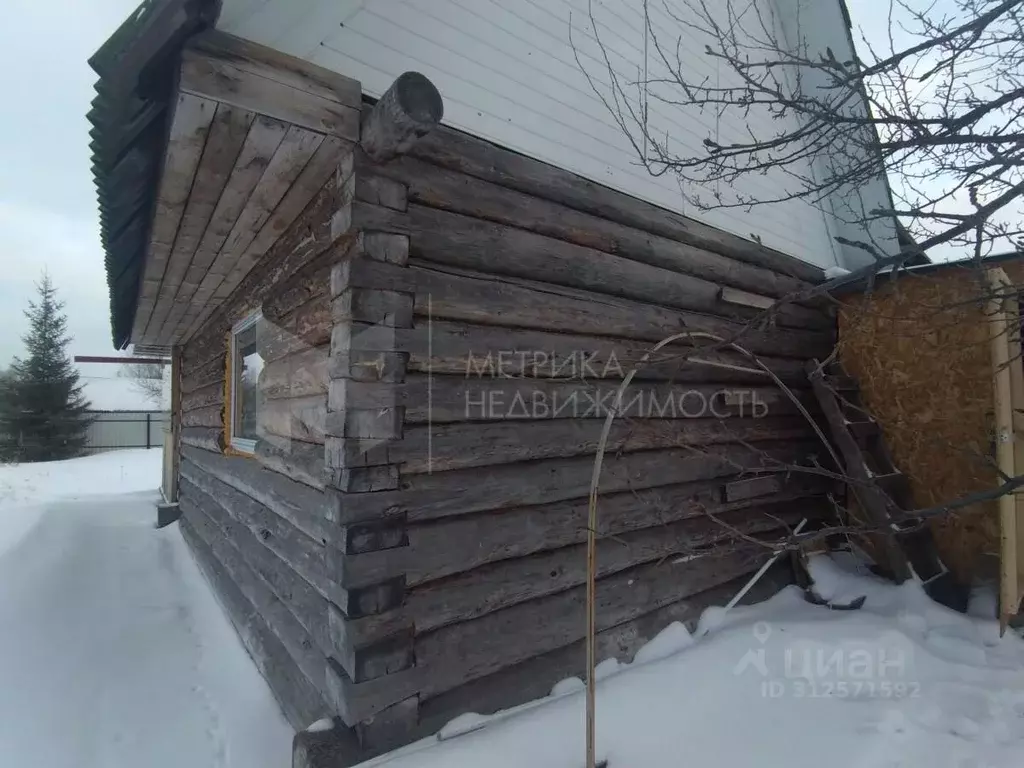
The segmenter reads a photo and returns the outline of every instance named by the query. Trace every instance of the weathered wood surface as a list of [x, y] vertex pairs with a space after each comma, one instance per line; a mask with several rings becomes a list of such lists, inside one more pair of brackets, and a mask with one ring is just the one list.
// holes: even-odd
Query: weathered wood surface
[[319, 490], [323, 490], [325, 486], [324, 449], [322, 444], [304, 442], [267, 434], [262, 436], [256, 445], [255, 456], [263, 466]]
[[727, 287], [723, 287], [720, 292], [720, 298], [723, 302], [734, 305], [751, 307], [757, 309], [769, 309], [772, 305], [772, 301], [759, 294]]
[[293, 355], [273, 360], [265, 365], [259, 376], [259, 388], [264, 397], [268, 400], [287, 398], [299, 398], [328, 394], [328, 384], [327, 367], [330, 354], [329, 344], [323, 346], [302, 350]]
[[165, 155], [169, 159], [162, 174], [152, 221], [149, 243], [149, 253], [140, 289], [140, 296], [131, 337], [138, 343], [152, 341], [149, 333], [156, 333], [156, 328], [149, 329], [158, 303], [160, 289], [174, 243], [206, 141], [207, 133], [216, 111], [217, 102], [180, 92], [174, 109]]
[[[423, 633], [442, 626], [467, 621], [513, 605], [559, 592], [584, 584], [586, 577], [586, 548], [581, 544], [517, 559], [493, 563], [442, 581], [429, 584], [408, 594], [407, 609], [415, 617], [417, 633]], [[705, 517], [685, 520], [670, 524], [621, 534], [614, 539], [603, 539], [597, 545], [597, 577], [602, 578], [639, 565], [674, 558], [707, 557], [711, 548], [719, 552], [735, 548], [743, 541], [720, 523]], [[793, 525], [803, 517], [818, 517], [824, 509], [820, 501], [807, 507], [769, 508], [724, 513], [720, 519], [745, 535], [754, 535], [778, 529], [781, 521]]]
[[359, 109], [362, 105], [361, 84], [357, 81], [310, 62], [223, 32], [215, 29], [209, 29], [189, 39], [188, 44], [189, 48], [226, 61], [260, 76], [286, 84], [293, 88]]
[[813, 283], [823, 282], [824, 276], [820, 268], [732, 234], [683, 216], [588, 180], [546, 163], [500, 147], [452, 128], [440, 127], [410, 149], [410, 154], [440, 166], [567, 206], [603, 218], [758, 265]]
[[215, 294], [213, 298], [225, 298], [238, 284], [250, 268], [262, 258], [288, 227], [305, 209], [310, 202], [325, 185], [330, 183], [341, 159], [344, 148], [343, 144], [335, 138], [327, 137], [317, 147], [308, 161], [303, 164], [303, 155], [297, 157], [301, 170], [255, 236], [245, 249], [222, 285]]
[[223, 418], [223, 405], [215, 405], [211, 406], [184, 411], [182, 415], [182, 425], [185, 427], [194, 427], [223, 428], [224, 423]]
[[207, 49], [186, 48], [182, 53], [179, 87], [183, 92], [204, 96], [247, 109], [314, 131], [334, 135], [353, 143], [359, 139], [359, 110], [341, 102], [341, 97], [330, 89], [318, 88], [307, 79], [297, 80], [293, 66], [290, 77], [287, 70], [276, 73], [274, 65], [252, 66], [253, 61]]
[[[602, 418], [566, 418], [562, 419], [541, 419], [529, 422], [515, 421], [438, 424], [406, 429], [402, 437], [389, 450], [390, 461], [401, 464], [403, 476], [424, 472], [435, 472], [523, 461], [596, 454], [604, 423]], [[617, 419], [613, 424], [606, 447], [608, 454], [690, 446], [696, 448], [730, 442], [748, 442], [770, 440], [804, 440], [814, 438], [811, 428], [802, 417], [780, 418], [769, 417], [725, 419], [709, 418], [679, 419], [637, 418], [630, 420]], [[503, 418], [498, 412], [491, 418]]]
[[[465, 712], [491, 713], [549, 695], [553, 684], [569, 677], [585, 677], [585, 655], [583, 640], [562, 648], [536, 656], [431, 698], [420, 700], [419, 721], [424, 733], [433, 733], [456, 716]], [[615, 658], [623, 662], [631, 661], [638, 650], [673, 621], [683, 623], [692, 633], [705, 607], [726, 604], [743, 586], [749, 575], [745, 575], [596, 633], [598, 661]], [[756, 603], [766, 599], [791, 582], [791, 574], [786, 567], [773, 567], [750, 591], [740, 604]]]
[[[284, 218], [276, 216], [268, 220], [259, 234], [262, 239], [265, 231], [274, 233], [273, 241], [257, 263], [246, 271], [236, 270], [232, 273], [221, 267], [207, 275], [196, 294], [201, 294], [206, 307], [192, 318], [185, 316], [189, 323], [188, 338], [194, 337], [202, 332], [226, 330], [251, 309], [257, 308], [291, 277], [329, 248], [334, 241], [330, 220], [340, 203], [331, 174], [341, 159], [331, 154], [335, 149], [328, 138], [304, 168], [279, 205], [277, 210], [294, 209], [305, 199], [301, 212], [278, 234], [278, 230], [286, 224]], [[232, 291], [229, 298], [226, 289]]]
[[273, 322], [286, 316], [302, 305], [329, 292], [331, 268], [339, 259], [339, 255], [332, 250], [320, 255], [282, 283], [276, 284], [272, 292], [264, 300], [262, 310], [264, 317]]
[[[384, 393], [370, 382], [346, 381], [344, 398], [340, 397], [336, 386], [334, 399], [329, 395], [329, 408], [336, 409], [346, 404], [358, 408], [403, 407], [405, 426], [427, 423], [466, 422], [486, 420], [529, 420], [535, 418], [603, 418], [611, 408], [618, 382], [525, 378], [489, 378], [413, 373]], [[648, 381], [628, 388], [622, 402], [627, 406], [638, 392], [643, 391], [643, 405], [650, 403], [664, 404], [669, 397], [687, 394], [682, 407], [667, 411], [652, 410], [650, 414], [671, 418], [692, 418], [704, 412], [702, 402], [707, 404], [707, 415], [725, 417], [795, 416], [799, 410], [779, 388], [752, 385], [740, 386], [723, 381], [716, 383], [665, 383]], [[794, 389], [799, 401], [813, 413], [818, 409], [817, 402], [810, 403], [807, 389]], [[639, 414], [640, 401], [626, 413], [634, 418]]]
[[269, 629], [252, 604], [247, 601], [208, 547], [186, 520], [181, 523], [182, 535], [190, 546], [198, 563], [212, 586], [246, 649], [269, 684], [285, 715], [294, 728], [300, 729], [331, 712], [319, 692], [312, 686], [288, 655], [285, 648]]
[[810, 288], [810, 284], [781, 273], [615, 222], [467, 175], [454, 172], [412, 157], [399, 158], [375, 170], [406, 184], [409, 201], [527, 230], [644, 263], [777, 298]]
[[[239, 551], [253, 570], [258, 573], [273, 592], [288, 608], [325, 655], [329, 655], [334, 652], [328, 625], [327, 601], [319, 592], [274, 553], [246, 526], [239, 522], [212, 497], [193, 484], [187, 483], [188, 492], [182, 497], [189, 504], [200, 509], [223, 533]], [[192, 511], [186, 506], [184, 516], [189, 520]]]
[[[405, 513], [411, 522], [479, 511], [537, 504], [588, 496], [593, 458], [584, 456], [418, 475], [403, 478], [399, 490], [347, 494], [340, 509], [341, 521], [345, 523], [373, 520]], [[780, 464], [804, 462], [822, 452], [815, 444], [783, 441], [743, 446], [733, 445], [709, 446], [702, 451], [675, 449], [638, 452], [606, 457], [600, 486], [602, 494], [707, 479], [767, 468], [781, 469]]]
[[239, 523], [245, 526], [263, 542], [265, 546], [327, 599], [340, 603], [344, 602], [344, 592], [334, 581], [330, 574], [323, 544], [307, 535], [287, 521], [275, 515], [257, 501], [236, 490], [217, 478], [204, 472], [190, 460], [182, 461], [182, 476], [191, 485], [213, 499]]
[[[456, 518], [432, 525], [411, 526], [409, 546], [348, 556], [341, 560], [340, 579], [345, 586], [353, 589], [404, 573], [409, 591], [401, 609], [421, 633], [425, 628], [462, 620], [471, 614], [480, 615], [507, 604], [558, 591], [584, 581], [586, 557], [581, 556], [586, 527], [567, 528], [562, 521], [542, 520], [539, 528], [554, 531], [553, 541], [539, 541], [536, 532], [520, 528], [525, 517], [516, 510], [504, 521], [505, 513], [491, 516], [495, 527], [512, 538], [503, 542], [477, 520], [472, 521], [483, 539], [479, 543], [457, 538], [471, 528]], [[752, 534], [777, 528], [783, 520], [792, 524], [805, 517], [812, 521], [828, 513], [827, 501], [805, 487], [753, 502], [709, 502], [704, 510], [690, 505], [681, 511], [646, 506], [634, 500], [631, 510], [646, 523], [618, 524], [618, 532], [601, 537], [599, 565], [601, 576], [672, 555], [683, 556], [705, 552], [713, 542], [736, 539], [735, 531]], [[441, 542], [442, 552], [450, 553], [447, 563], [426, 549], [425, 540], [437, 545], [444, 533], [450, 534], [447, 545]], [[452, 546], [465, 553], [465, 560], [451, 561]], [[651, 518], [659, 515], [665, 519], [651, 523]]]
[[[643, 263], [524, 230], [412, 203], [404, 213], [357, 200], [353, 205], [353, 222], [356, 227], [410, 235], [411, 255], [430, 261], [496, 274], [527, 278], [700, 312], [743, 318], [756, 318], [761, 311], [724, 302], [720, 298], [721, 286], [711, 281]], [[819, 329], [830, 327], [831, 321], [824, 313], [797, 305], [784, 305], [777, 310], [777, 321], [782, 324]]]
[[834, 342], [833, 333], [789, 328], [761, 328], [726, 318], [686, 311], [594, 292], [514, 277], [500, 276], [413, 260], [408, 269], [374, 260], [361, 260], [352, 263], [348, 277], [353, 287], [385, 286], [415, 294], [415, 311], [418, 315], [477, 323], [656, 341], [685, 329], [710, 333], [738, 343], [754, 352], [806, 359], [810, 350], [820, 350], [823, 356], [830, 352]]
[[257, 429], [261, 434], [265, 433], [298, 441], [323, 444], [325, 435], [325, 428], [327, 413], [327, 399], [325, 394], [296, 398], [268, 400], [262, 404], [259, 413]]
[[340, 517], [340, 500], [336, 494], [318, 491], [275, 472], [262, 468], [259, 463], [250, 459], [213, 454], [186, 446], [182, 454], [206, 473], [259, 503], [310, 537], [322, 543], [337, 544], [342, 538], [342, 531], [335, 523]]
[[749, 478], [728, 483], [724, 488], [724, 500], [731, 502], [763, 496], [774, 493], [780, 490], [782, 486], [782, 480], [776, 476], [764, 476], [766, 477]]
[[[415, 638], [416, 667], [358, 685], [336, 670], [328, 674], [341, 694], [347, 694], [345, 718], [361, 719], [417, 692], [424, 699], [543, 653], [577, 642], [583, 636], [585, 589], [581, 586], [497, 611], [472, 621], [447, 626]], [[769, 552], [749, 546], [680, 563], [653, 563], [606, 577], [598, 586], [598, 631], [604, 631], [729, 581], [756, 568]]]
[[229, 537], [203, 511], [201, 507], [185, 500], [186, 511], [191, 513], [188, 518], [189, 523], [205, 542], [243, 595], [259, 614], [269, 629], [284, 647], [300, 671], [321, 694], [325, 694], [326, 680], [326, 657], [313, 641], [310, 635], [287, 606], [243, 557], [233, 537]]
[[217, 428], [209, 428], [196, 427], [182, 429], [181, 440], [181, 444], [189, 446], [199, 448], [204, 450], [218, 453], [224, 450], [224, 433], [223, 429]]
[[440, 93], [428, 78], [417, 72], [405, 72], [397, 78], [365, 116], [362, 122], [360, 146], [374, 163], [385, 163], [393, 158], [406, 152], [419, 140], [437, 126], [443, 115], [443, 103]]
[[255, 116], [254, 113], [225, 104], [218, 104], [175, 240], [160, 292], [160, 300], [150, 324], [153, 339], [162, 345], [170, 342], [170, 334], [187, 305], [185, 294], [192, 294], [182, 283], [230, 176]]
[[[196, 364], [202, 364], [224, 351], [224, 334], [251, 309], [261, 307], [267, 300], [271, 301], [279, 287], [287, 287], [292, 276], [297, 274], [332, 247], [334, 240], [331, 230], [331, 217], [339, 203], [333, 183], [328, 182], [316, 194], [303, 211], [274, 244], [260, 263], [245, 276], [232, 296], [214, 311], [211, 304], [203, 316], [197, 317], [189, 331], [191, 340], [187, 348]], [[344, 252], [343, 244], [339, 243], [335, 252], [340, 254]]]
[[198, 304], [199, 299], [205, 299], [208, 306], [214, 299], [227, 297], [231, 278], [240, 272], [244, 275], [253, 264], [256, 255], [248, 253], [248, 248], [323, 141], [322, 135], [291, 126], [265, 167], [260, 180], [224, 242], [221, 249], [199, 287], [193, 300], [202, 317], [203, 307]]
[[182, 400], [182, 409], [187, 411], [223, 404], [225, 384], [223, 380], [224, 369], [220, 368], [221, 379], [185, 394]]
[[[387, 335], [394, 338], [394, 351], [409, 353], [407, 371], [441, 374], [459, 374], [481, 380], [502, 377], [531, 376], [596, 380], [622, 379], [631, 368], [640, 364], [653, 344], [631, 340], [480, 325], [448, 321], [428, 322], [420, 317], [411, 329], [388, 329]], [[637, 380], [706, 381], [716, 380], [769, 382], [770, 378], [742, 355], [725, 351], [708, 351], [688, 345], [672, 345], [665, 347], [637, 369]], [[802, 362], [798, 359], [763, 356], [761, 361], [785, 382], [806, 382]], [[372, 350], [381, 332], [363, 324], [353, 324], [344, 330], [343, 348]], [[312, 340], [318, 339], [327, 321], [319, 320], [305, 333]]]
[[[586, 537], [588, 501], [584, 498], [541, 505], [452, 517], [427, 524], [408, 526], [408, 546], [385, 550], [385, 554], [369, 553], [345, 556], [343, 578], [353, 583], [385, 578], [402, 568], [411, 587], [458, 573], [464, 573], [487, 563], [521, 557], [548, 550], [582, 543]], [[600, 536], [617, 536], [633, 531], [658, 527], [696, 517], [731, 513], [758, 514], [756, 507], [806, 506], [808, 500], [823, 496], [826, 486], [814, 480], [791, 481], [782, 491], [759, 498], [730, 502], [721, 501], [723, 480], [711, 480], [610, 494], [600, 497], [598, 531]], [[453, 547], [461, 554], [457, 559], [450, 556]]]
[[207, 288], [201, 287], [212, 264], [213, 264], [262, 177], [270, 158], [275, 154], [288, 129], [287, 124], [258, 115], [251, 126], [245, 142], [235, 162], [234, 170], [221, 194], [214, 212], [183, 280], [185, 309], [178, 321], [177, 329], [188, 329], [212, 294], [212, 277], [207, 282]]
[[[584, 635], [585, 586], [581, 586], [515, 605], [470, 621], [448, 626], [416, 638], [417, 668], [424, 671], [416, 689], [425, 698], [537, 655], [579, 641]], [[728, 581], [757, 567], [771, 553], [763, 548], [748, 546], [679, 563], [670, 561], [648, 564], [608, 576], [598, 584], [596, 610], [598, 631], [604, 630]], [[404, 692], [398, 689], [392, 694], [399, 697]]]
[[224, 379], [227, 345], [226, 334], [221, 334], [219, 349], [215, 351], [212, 357], [208, 354], [203, 361], [198, 361], [189, 352], [195, 352], [197, 348], [191, 344], [186, 344], [183, 349], [182, 376], [182, 393], [187, 395], [205, 387], [218, 383], [223, 384]]

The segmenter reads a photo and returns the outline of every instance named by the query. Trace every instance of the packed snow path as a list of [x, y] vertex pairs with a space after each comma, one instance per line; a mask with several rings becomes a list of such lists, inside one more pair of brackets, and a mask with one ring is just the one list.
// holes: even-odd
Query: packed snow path
[[0, 719], [0, 765], [44, 768], [229, 768], [282, 768], [290, 764], [291, 731], [204, 581], [176, 527], [154, 530], [156, 488], [160, 474], [159, 450], [115, 452], [66, 462], [0, 467]]

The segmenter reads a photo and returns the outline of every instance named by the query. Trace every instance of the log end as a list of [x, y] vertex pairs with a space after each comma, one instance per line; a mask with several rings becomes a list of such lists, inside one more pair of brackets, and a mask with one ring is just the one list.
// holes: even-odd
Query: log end
[[418, 72], [410, 71], [404, 73], [398, 77], [392, 87], [395, 91], [399, 105], [404, 113], [415, 123], [421, 126], [426, 130], [430, 130], [440, 122], [443, 117], [443, 100], [436, 86], [425, 76]]
[[383, 163], [408, 151], [413, 144], [436, 126], [443, 117], [443, 101], [438, 90], [427, 77], [417, 72], [405, 72], [392, 84], [369, 113], [362, 127], [361, 145], [367, 156], [376, 163]]

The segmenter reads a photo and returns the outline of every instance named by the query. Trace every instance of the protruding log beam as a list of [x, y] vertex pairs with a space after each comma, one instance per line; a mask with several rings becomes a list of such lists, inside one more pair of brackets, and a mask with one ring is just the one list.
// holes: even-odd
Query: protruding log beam
[[361, 146], [371, 160], [378, 163], [383, 163], [408, 151], [414, 143], [433, 129], [440, 121], [443, 115], [443, 101], [436, 87], [428, 78], [417, 72], [405, 72], [396, 79], [365, 118], [361, 133]]

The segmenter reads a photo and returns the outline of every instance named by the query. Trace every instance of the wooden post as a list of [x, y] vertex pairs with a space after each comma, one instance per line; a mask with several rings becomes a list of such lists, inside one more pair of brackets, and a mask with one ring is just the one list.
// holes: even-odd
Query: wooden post
[[366, 117], [362, 126], [360, 143], [367, 156], [376, 163], [384, 163], [408, 151], [411, 146], [439, 123], [443, 115], [443, 102], [437, 89], [429, 79], [417, 72], [406, 72], [396, 79]]
[[[1009, 316], [1008, 307], [1002, 295], [1011, 283], [1002, 270], [994, 269], [986, 272], [991, 293], [986, 307], [993, 370], [996, 458], [998, 470], [1007, 478], [1017, 475], [1017, 466], [1013, 422], [1014, 407], [1013, 394], [1014, 376], [1011, 369], [1022, 362], [1011, 357], [1011, 322], [1020, 322]], [[999, 616], [1001, 634], [1005, 631], [1011, 615], [1016, 615], [1020, 601], [1017, 503], [1015, 494], [1003, 494], [998, 500], [1000, 531], [1000, 571]], [[1004, 480], [1000, 477], [997, 482], [1001, 484]]]

